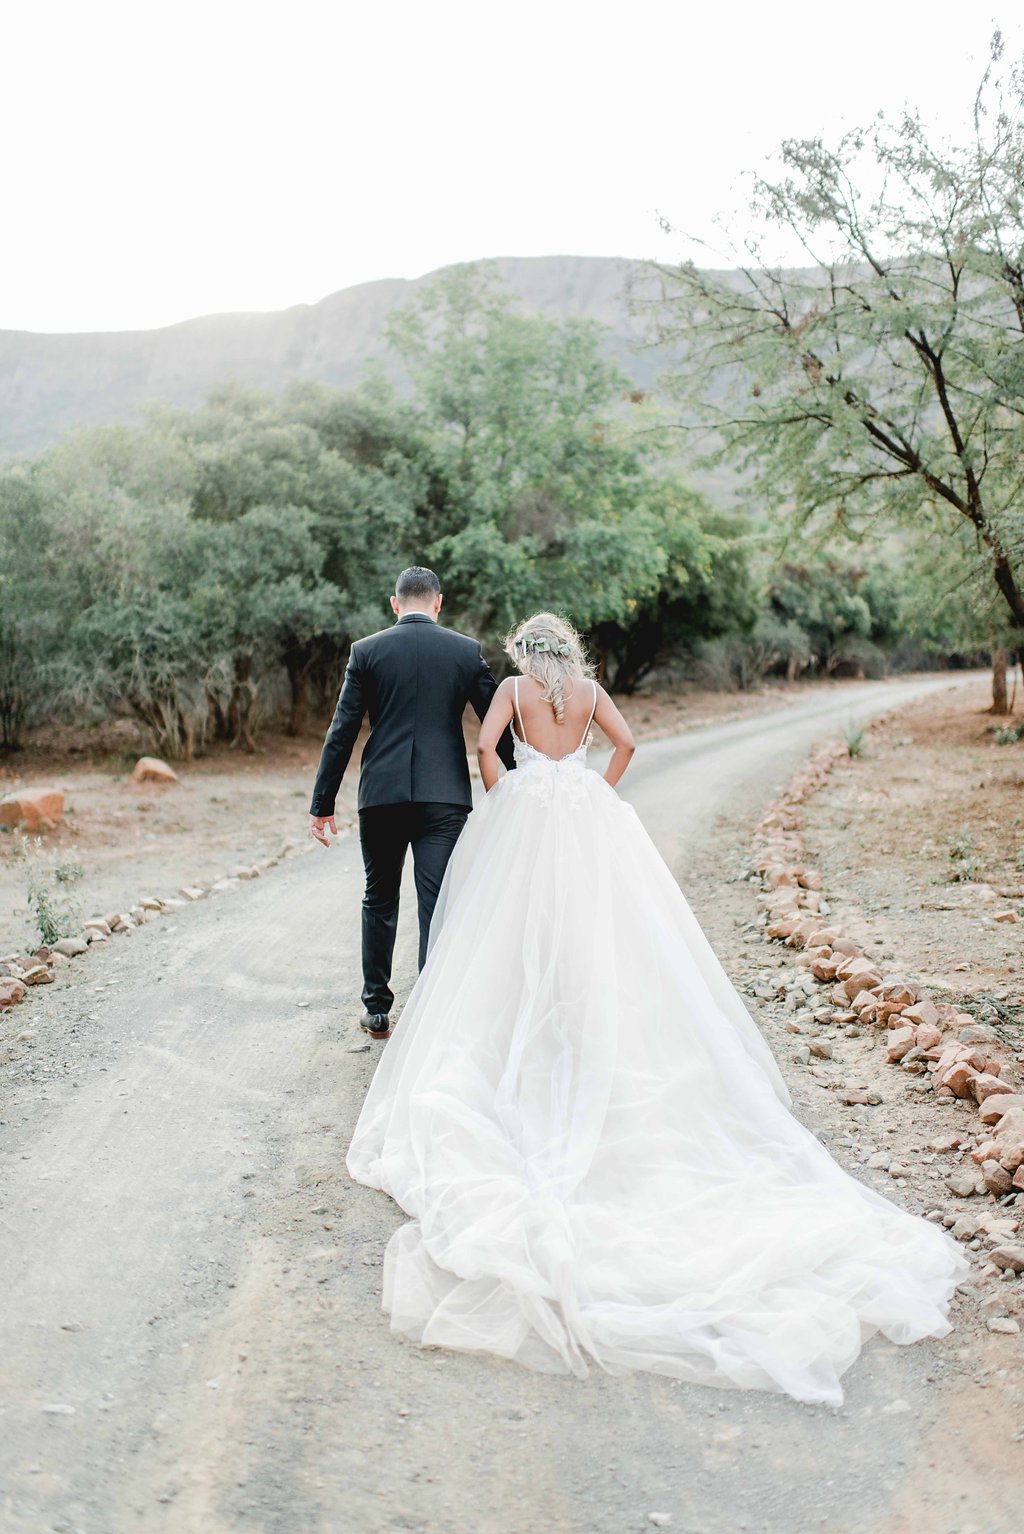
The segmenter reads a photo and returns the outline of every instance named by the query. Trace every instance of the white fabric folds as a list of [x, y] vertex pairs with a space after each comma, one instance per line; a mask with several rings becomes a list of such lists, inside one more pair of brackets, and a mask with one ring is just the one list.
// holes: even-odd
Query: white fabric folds
[[585, 764], [585, 746], [557, 763], [518, 742], [518, 764], [473, 811], [450, 862], [432, 929], [431, 956], [380, 1059], [346, 1159], [354, 1179], [387, 1192], [411, 1218], [391, 1239], [385, 1257], [384, 1300], [393, 1328], [424, 1344], [491, 1352], [539, 1370], [585, 1374], [591, 1362], [613, 1373], [644, 1369], [699, 1383], [783, 1391], [802, 1401], [841, 1402], [840, 1378], [874, 1330], [901, 1344], [948, 1333], [948, 1299], [969, 1268], [957, 1245], [942, 1229], [903, 1211], [841, 1170], [814, 1136], [790, 1114], [788, 1093], [770, 1052], [635, 812]]

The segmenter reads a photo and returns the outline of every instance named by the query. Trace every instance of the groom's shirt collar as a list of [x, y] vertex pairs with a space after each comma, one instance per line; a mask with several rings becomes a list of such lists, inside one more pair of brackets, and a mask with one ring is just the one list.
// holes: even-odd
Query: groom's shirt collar
[[409, 622], [436, 622], [428, 614], [420, 612], [410, 612], [403, 615], [396, 620], [398, 624]]

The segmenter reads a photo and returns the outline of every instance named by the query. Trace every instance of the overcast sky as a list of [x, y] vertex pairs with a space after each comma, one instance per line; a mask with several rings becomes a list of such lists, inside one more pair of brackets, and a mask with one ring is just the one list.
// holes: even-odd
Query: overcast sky
[[213, 311], [274, 309], [316, 300], [344, 286], [385, 276], [415, 276], [450, 262], [487, 256], [567, 253], [667, 257], [685, 252], [658, 232], [658, 211], [724, 250], [713, 228], [714, 214], [740, 204], [742, 172], [760, 168], [782, 137], [837, 133], [875, 114], [915, 104], [940, 131], [961, 133], [997, 20], [1014, 52], [1024, 48], [1021, 0], [865, 0], [832, 8], [821, 0], [689, 5], [682, 0], [519, 0], [501, 6], [487, 0], [277, 0], [124, 0], [34, 0], [4, 7], [0, 22], [4, 229], [0, 245], [0, 327], [50, 331], [146, 328]]

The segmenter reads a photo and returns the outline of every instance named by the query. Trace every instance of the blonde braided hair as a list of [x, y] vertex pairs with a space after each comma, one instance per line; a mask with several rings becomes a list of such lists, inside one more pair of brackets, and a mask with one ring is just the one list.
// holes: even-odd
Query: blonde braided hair
[[587, 658], [580, 635], [566, 619], [550, 612], [540, 612], [523, 621], [508, 634], [503, 648], [522, 674], [529, 675], [542, 684], [541, 700], [550, 702], [557, 722], [562, 723], [564, 719], [566, 681], [593, 676], [594, 668]]

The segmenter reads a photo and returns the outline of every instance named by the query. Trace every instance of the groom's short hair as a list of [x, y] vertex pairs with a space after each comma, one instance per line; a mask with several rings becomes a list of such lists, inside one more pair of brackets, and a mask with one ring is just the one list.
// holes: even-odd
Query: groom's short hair
[[398, 600], [409, 599], [423, 599], [440, 595], [441, 589], [437, 575], [427, 567], [414, 566], [404, 569], [397, 579], [395, 593]]

